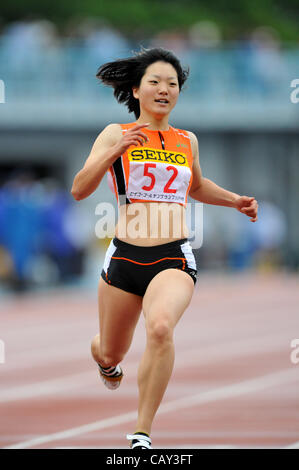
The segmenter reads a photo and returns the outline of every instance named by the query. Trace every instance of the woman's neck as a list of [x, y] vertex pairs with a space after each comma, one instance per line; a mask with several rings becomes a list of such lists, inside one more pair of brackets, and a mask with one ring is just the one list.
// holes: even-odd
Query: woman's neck
[[148, 116], [140, 115], [138, 119], [136, 121], [138, 124], [149, 123], [151, 124], [145, 129], [152, 130], [168, 131], [170, 127], [169, 124], [168, 119], [168, 115], [161, 119], [157, 119], [153, 116]]

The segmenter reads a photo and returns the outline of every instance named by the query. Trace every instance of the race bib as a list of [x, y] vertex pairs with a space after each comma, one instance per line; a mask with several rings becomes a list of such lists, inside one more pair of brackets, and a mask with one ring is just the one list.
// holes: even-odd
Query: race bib
[[150, 148], [137, 148], [128, 151], [129, 167], [129, 177], [127, 191], [127, 197], [130, 199], [139, 199], [146, 200], [183, 203], [186, 201], [188, 187], [190, 182], [191, 174], [187, 157], [184, 153], [179, 153], [166, 150]]

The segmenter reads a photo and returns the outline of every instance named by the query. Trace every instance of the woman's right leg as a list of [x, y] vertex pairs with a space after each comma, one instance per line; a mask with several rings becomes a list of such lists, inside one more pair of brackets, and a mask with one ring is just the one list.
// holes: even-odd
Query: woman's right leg
[[131, 344], [133, 336], [142, 308], [142, 297], [125, 291], [108, 284], [100, 277], [98, 289], [98, 295], [99, 317], [100, 333], [93, 338], [91, 345], [91, 350], [94, 360], [104, 367], [115, 366], [121, 361], [128, 350]]

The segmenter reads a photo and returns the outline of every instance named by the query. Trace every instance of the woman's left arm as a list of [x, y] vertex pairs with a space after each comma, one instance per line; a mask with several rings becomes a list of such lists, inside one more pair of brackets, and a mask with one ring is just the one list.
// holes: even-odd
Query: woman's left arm
[[250, 217], [252, 222], [256, 222], [258, 219], [257, 215], [258, 209], [258, 204], [254, 197], [245, 196], [241, 196], [235, 193], [228, 191], [214, 183], [214, 182], [202, 176], [199, 160], [198, 143], [196, 136], [191, 132], [188, 133], [190, 135], [193, 153], [193, 179], [189, 194], [194, 199], [204, 203], [235, 208], [240, 212]]

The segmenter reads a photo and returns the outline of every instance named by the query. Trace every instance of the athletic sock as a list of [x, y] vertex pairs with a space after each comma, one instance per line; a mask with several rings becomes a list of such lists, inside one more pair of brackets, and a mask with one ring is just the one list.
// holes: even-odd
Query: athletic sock
[[[136, 434], [137, 435], [144, 435], [148, 437], [149, 439], [150, 437], [147, 433], [141, 432], [135, 432], [134, 435]], [[138, 439], [133, 439], [132, 442], [132, 444], [134, 444], [138, 442]]]
[[100, 369], [103, 374], [104, 375], [108, 377], [112, 377], [116, 376], [121, 375], [121, 370], [119, 366], [120, 365], [115, 366], [103, 367], [98, 363], [98, 365]]

